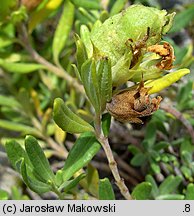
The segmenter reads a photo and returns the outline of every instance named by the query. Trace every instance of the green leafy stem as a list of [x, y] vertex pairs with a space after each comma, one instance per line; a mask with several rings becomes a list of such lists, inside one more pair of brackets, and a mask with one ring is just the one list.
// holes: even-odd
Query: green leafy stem
[[[121, 178], [109, 144], [108, 137], [109, 130], [110, 126], [111, 116], [107, 118], [102, 118], [102, 114], [105, 108], [106, 102], [111, 99], [112, 92], [111, 65], [108, 58], [101, 58], [98, 62], [94, 60], [90, 59], [86, 60], [82, 65], [81, 70], [79, 75], [84, 86], [86, 94], [89, 99], [95, 110], [94, 127], [82, 119], [75, 113], [70, 110], [63, 100], [59, 98], [55, 99], [54, 106], [53, 116], [56, 123], [61, 129], [70, 133], [80, 133], [84, 134], [86, 131], [90, 131], [96, 138], [99, 142], [103, 148], [106, 154], [109, 164], [111, 170], [117, 185], [121, 192], [124, 197], [129, 200], [132, 198], [122, 178]], [[90, 144], [94, 143], [90, 139]], [[65, 165], [68, 163], [66, 161]]]

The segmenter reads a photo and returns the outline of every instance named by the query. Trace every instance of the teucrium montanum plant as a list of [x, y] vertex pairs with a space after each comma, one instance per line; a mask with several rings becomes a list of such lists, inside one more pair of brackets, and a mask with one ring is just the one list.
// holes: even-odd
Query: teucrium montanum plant
[[[139, 5], [135, 5], [128, 8], [122, 12], [114, 16], [109, 18], [103, 23], [97, 20], [90, 32], [87, 26], [83, 25], [80, 30], [81, 36], [75, 35], [77, 50], [76, 54], [77, 60], [77, 67], [74, 65], [75, 72], [83, 85], [88, 99], [94, 107], [95, 113], [94, 122], [93, 126], [83, 120], [70, 110], [61, 99], [56, 99], [54, 105], [54, 120], [62, 129], [70, 133], [83, 133], [87, 131], [94, 133], [97, 139], [101, 144], [108, 158], [110, 168], [117, 184], [121, 192], [126, 199], [131, 199], [129, 192], [118, 172], [117, 166], [112, 154], [107, 137], [108, 133], [104, 133], [102, 125], [102, 115], [105, 110], [107, 102], [111, 102], [113, 87], [117, 87], [123, 84], [127, 81], [142, 82], [142, 76], [145, 82], [141, 97], [145, 96], [149, 102], [149, 94], [158, 92], [180, 79], [184, 75], [189, 73], [189, 69], [183, 69], [169, 73], [164, 75], [167, 69], [171, 69], [174, 58], [173, 49], [167, 42], [161, 42], [162, 36], [168, 32], [172, 25], [174, 13], [168, 15], [166, 11]], [[135, 89], [139, 92], [140, 85]], [[156, 106], [151, 103], [150, 106]]]
[[[75, 40], [77, 49], [76, 53], [77, 65], [73, 65], [75, 71], [79, 80], [83, 85], [87, 97], [94, 109], [94, 115], [93, 122], [87, 122], [80, 117], [70, 109], [63, 100], [59, 98], [55, 99], [54, 104], [53, 118], [59, 127], [66, 132], [74, 134], [81, 134], [70, 151], [66, 160], [63, 168], [54, 174], [43, 152], [36, 139], [31, 136], [27, 136], [25, 140], [25, 148], [21, 147], [16, 141], [9, 141], [6, 145], [6, 150], [13, 167], [19, 171], [26, 185], [32, 190], [40, 194], [45, 192], [52, 191], [56, 193], [60, 199], [64, 198], [65, 193], [70, 191], [86, 176], [81, 169], [89, 162], [102, 146], [106, 154], [114, 179], [122, 194], [127, 199], [132, 199], [127, 187], [119, 174], [118, 169], [108, 142], [108, 137], [111, 119], [110, 115], [106, 113], [107, 110], [115, 117], [119, 120], [140, 123], [142, 116], [151, 114], [158, 109], [161, 97], [151, 99], [150, 94], [156, 93], [167, 87], [189, 72], [188, 69], [175, 70], [172, 65], [174, 58], [173, 49], [169, 43], [161, 40], [162, 36], [168, 32], [172, 25], [173, 18], [175, 13], [169, 14], [164, 10], [160, 10], [139, 5], [133, 5], [120, 13], [107, 19], [104, 23], [97, 21], [90, 30], [85, 25], [81, 25], [80, 36], [75, 35]], [[114, 199], [114, 195], [109, 181], [106, 179], [99, 182], [99, 198]], [[118, 89], [121, 85], [125, 84], [128, 80], [134, 82], [133, 88], [123, 90], [120, 94], [112, 89]], [[58, 57], [62, 47], [58, 50], [56, 49], [58, 41], [54, 39], [54, 61], [59, 64]], [[103, 188], [110, 188], [108, 197], [103, 194]], [[68, 0], [67, 2], [72, 12], [70, 17], [72, 22], [72, 16], [74, 8]], [[71, 80], [68, 75], [59, 74], [67, 80]], [[120, 103], [120, 97], [124, 97], [124, 104]], [[28, 51], [34, 53], [31, 47], [27, 46]], [[173, 72], [167, 73], [172, 68]]]

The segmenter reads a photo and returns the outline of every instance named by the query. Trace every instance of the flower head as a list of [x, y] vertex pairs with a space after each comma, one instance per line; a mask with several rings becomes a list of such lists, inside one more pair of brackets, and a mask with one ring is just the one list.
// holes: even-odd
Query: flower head
[[[146, 7], [142, 5], [133, 5], [120, 13], [109, 18], [103, 23], [97, 21], [90, 32], [86, 26], [81, 26], [81, 37], [77, 41], [77, 56], [80, 55], [78, 59], [78, 69], [84, 74], [82, 65], [88, 59], [92, 59], [96, 66], [96, 75], [100, 86], [102, 82], [110, 84], [109, 79], [102, 79], [101, 72], [97, 71], [104, 71], [103, 67], [99, 66], [105, 58], [109, 63], [110, 69], [109, 77], [111, 80], [111, 87], [117, 87], [129, 81], [136, 83], [132, 88], [123, 90], [119, 93], [113, 94], [112, 99], [107, 99], [101, 109], [104, 110], [105, 104], [108, 111], [116, 118], [121, 121], [128, 121], [136, 123], [142, 123], [140, 117], [151, 115], [155, 111], [158, 109], [162, 98], [158, 97], [151, 99], [150, 94], [158, 92], [177, 81], [183, 76], [191, 72], [187, 69], [181, 69], [176, 71], [173, 63], [175, 59], [173, 47], [168, 42], [162, 41], [162, 36], [168, 32], [171, 27], [175, 13], [167, 14], [166, 10], [160, 10], [150, 7]], [[175, 71], [169, 73], [167, 72], [172, 69]], [[108, 91], [110, 96], [110, 91]]]

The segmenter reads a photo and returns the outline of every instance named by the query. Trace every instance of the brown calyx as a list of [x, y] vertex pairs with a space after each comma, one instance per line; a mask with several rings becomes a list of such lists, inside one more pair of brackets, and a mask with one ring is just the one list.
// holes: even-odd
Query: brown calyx
[[156, 66], [161, 69], [165, 70], [169, 70], [173, 67], [173, 63], [175, 59], [174, 53], [174, 49], [173, 48], [168, 42], [165, 42], [161, 45], [157, 45], [159, 44], [153, 45], [147, 48], [148, 53], [149, 52], [153, 52], [161, 56], [162, 58], [160, 62], [159, 63], [158, 62]]
[[140, 123], [142, 124], [143, 122], [140, 117], [149, 116], [155, 111], [158, 109], [162, 98], [159, 96], [155, 98], [150, 98], [150, 96], [148, 92], [150, 88], [145, 88], [143, 82], [140, 82], [139, 86], [134, 90], [135, 89], [130, 89], [124, 90], [113, 96], [113, 97], [110, 103], [107, 103], [107, 104], [106, 108], [109, 113], [119, 121], [124, 122], [136, 123]]

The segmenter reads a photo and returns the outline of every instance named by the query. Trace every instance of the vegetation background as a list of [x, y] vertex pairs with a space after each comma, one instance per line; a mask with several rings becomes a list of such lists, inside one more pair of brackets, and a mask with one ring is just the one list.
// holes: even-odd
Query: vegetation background
[[[190, 69], [191, 73], [160, 93], [163, 98], [161, 108], [148, 119], [144, 125], [124, 124], [112, 119], [109, 135], [109, 141], [121, 176], [135, 199], [187, 199], [194, 200], [194, 96], [193, 92], [194, 68], [193, 48], [194, 44], [194, 0], [136, 0], [132, 1], [118, 0], [70, 1], [66, 0], [1, 0], [0, 15], [0, 199], [123, 199], [109, 168], [104, 150], [98, 148], [97, 143], [92, 150], [94, 157], [84, 161], [83, 157], [76, 165], [77, 154], [72, 153], [69, 164], [75, 168], [67, 181], [63, 183], [60, 189], [54, 186], [48, 181], [41, 186], [47, 188], [42, 191], [38, 191], [31, 186], [25, 178], [25, 167], [21, 160], [18, 165], [15, 155], [22, 151], [15, 142], [24, 148], [24, 142], [37, 144], [33, 137], [24, 137], [30, 134], [36, 138], [41, 147], [36, 149], [41, 157], [32, 156], [39, 162], [43, 161], [43, 167], [36, 168], [37, 174], [41, 176], [41, 169], [46, 168], [46, 173], [53, 178], [53, 174], [50, 170], [57, 174], [56, 186], [60, 185], [61, 171], [72, 147], [79, 135], [68, 133], [60, 129], [54, 121], [52, 115], [54, 99], [60, 97], [71, 110], [88, 122], [92, 122], [94, 112], [84, 93], [83, 88], [76, 76], [76, 68], [71, 64], [76, 64], [76, 47], [74, 33], [80, 34], [80, 28], [84, 23], [90, 29], [99, 18], [102, 22], [112, 15], [133, 4], [140, 4], [161, 9], [165, 9], [169, 12], [177, 12], [170, 32], [163, 38], [174, 46], [176, 59], [174, 64], [181, 68], [185, 67]], [[109, 130], [110, 116], [104, 115], [105, 129]], [[5, 149], [5, 143], [11, 139], [11, 149]], [[42, 154], [42, 148], [49, 164]]]

